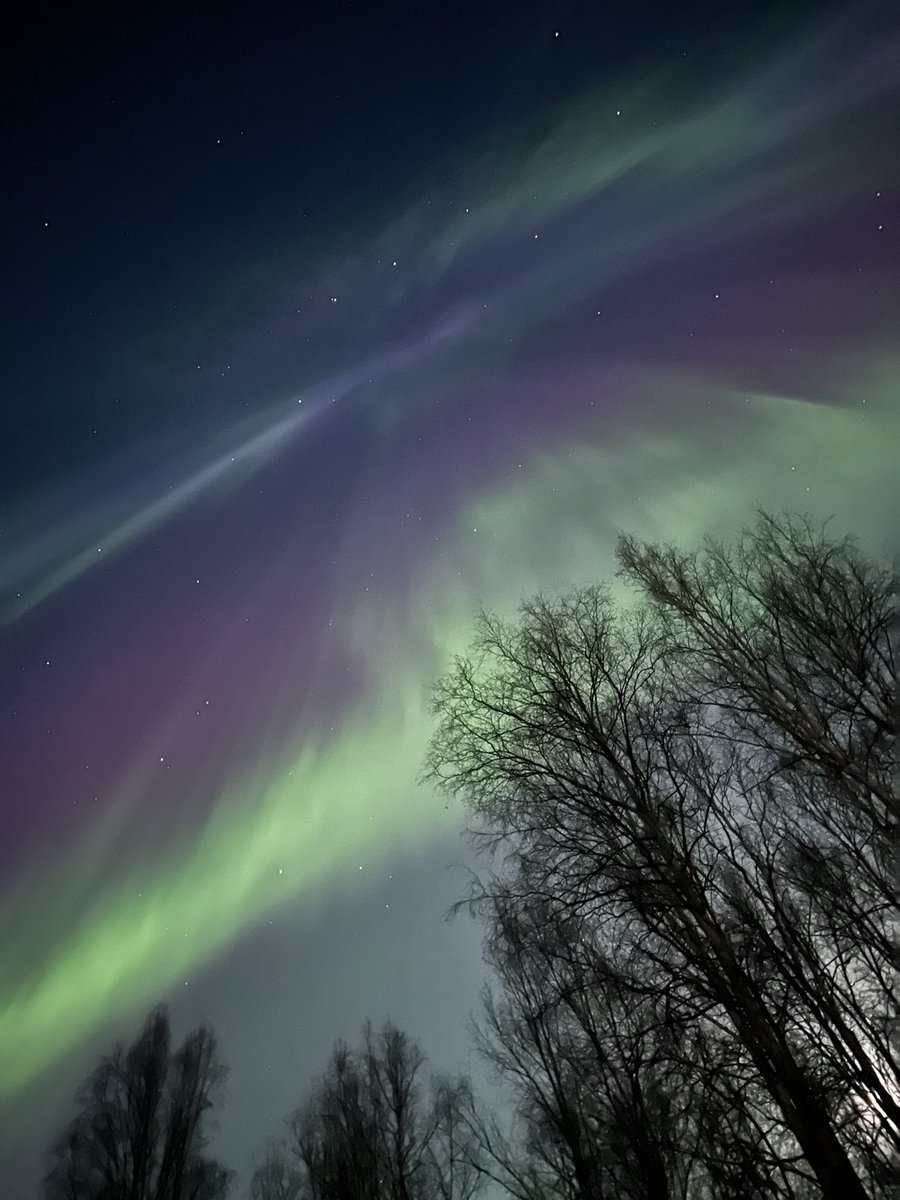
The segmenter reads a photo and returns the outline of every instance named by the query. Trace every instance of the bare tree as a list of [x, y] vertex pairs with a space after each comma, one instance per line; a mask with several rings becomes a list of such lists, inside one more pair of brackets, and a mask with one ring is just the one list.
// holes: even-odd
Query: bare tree
[[694, 685], [709, 690], [701, 695], [731, 714], [732, 728], [741, 731], [753, 745], [782, 763], [826, 779], [845, 810], [858, 810], [872, 829], [884, 835], [894, 829], [900, 813], [891, 743], [897, 731], [897, 704], [891, 628], [897, 582], [890, 569], [862, 557], [850, 538], [834, 538], [805, 519], [759, 513], [757, 524], [730, 547], [708, 538], [700, 552], [689, 553], [670, 546], [644, 545], [629, 537], [619, 538], [618, 556], [623, 575], [639, 585], [654, 604], [666, 627], [672, 654], [692, 660]]
[[816, 1056], [849, 1141], [878, 1178], [888, 1174], [900, 1149], [900, 1069], [889, 1029], [897, 1009], [896, 947], [892, 937], [894, 893], [891, 866], [895, 854], [898, 808], [896, 755], [897, 697], [891, 624], [895, 619], [896, 579], [888, 569], [864, 559], [849, 539], [834, 539], [805, 520], [760, 514], [757, 524], [732, 547], [707, 540], [701, 554], [619, 541], [621, 569], [650, 596], [666, 632], [670, 662], [691, 668], [681, 674], [694, 705], [714, 705], [719, 736], [743, 747], [740, 796], [750, 820], [732, 821], [733, 847], [729, 897], [758, 971], [779, 979], [782, 1003], [790, 1003], [793, 1038], [808, 1057]]
[[468, 1079], [439, 1078], [432, 1080], [432, 1135], [426, 1147], [428, 1174], [432, 1182], [430, 1192], [438, 1200], [471, 1200], [480, 1190], [482, 1179], [481, 1164], [468, 1115], [472, 1106], [472, 1093]]
[[644, 602], [617, 608], [603, 588], [586, 589], [556, 602], [539, 598], [524, 605], [517, 626], [483, 614], [471, 656], [459, 661], [435, 691], [436, 730], [428, 773], [469, 802], [490, 845], [505, 845], [519, 888], [602, 931], [602, 945], [623, 947], [695, 1036], [716, 1028], [732, 1070], [767, 1097], [770, 1112], [756, 1121], [760, 1136], [799, 1177], [808, 1169], [824, 1196], [861, 1199], [881, 1186], [897, 1141], [897, 1074], [886, 1029], [895, 984], [889, 952], [887, 865], [896, 804], [890, 755], [893, 665], [889, 635], [889, 573], [861, 559], [849, 542], [830, 539], [803, 522], [765, 518], [731, 550], [709, 542], [702, 556], [620, 542], [621, 569], [646, 592]]
[[701, 1030], [685, 1024], [684, 1008], [654, 972], [625, 953], [611, 953], [589, 919], [574, 919], [549, 899], [531, 897], [526, 880], [493, 880], [475, 903], [488, 921], [487, 955], [499, 985], [486, 993], [483, 1019], [477, 1028], [477, 1047], [511, 1089], [515, 1104], [513, 1127], [508, 1132], [473, 1105], [472, 1122], [485, 1169], [512, 1194], [524, 1200], [543, 1195], [585, 1200], [625, 1197], [632, 1200], [797, 1196], [805, 1195], [802, 1173], [780, 1161], [778, 1124], [751, 1093], [737, 1063], [722, 1061], [729, 1048], [708, 1024]]
[[268, 1146], [264, 1160], [254, 1171], [251, 1181], [248, 1200], [298, 1200], [302, 1193], [302, 1177], [291, 1157], [284, 1143], [272, 1141]]
[[[336, 1043], [327, 1070], [306, 1101], [289, 1117], [289, 1147], [300, 1183], [295, 1194], [305, 1200], [471, 1200], [477, 1189], [479, 1175], [468, 1147], [469, 1128], [459, 1115], [469, 1091], [464, 1081], [432, 1080], [430, 1098], [422, 1094], [424, 1056], [416, 1043], [388, 1022], [377, 1034], [367, 1024], [361, 1045], [355, 1052], [342, 1042]], [[264, 1170], [258, 1186], [281, 1170], [281, 1179], [288, 1178], [282, 1165]]]
[[127, 1051], [119, 1045], [100, 1063], [79, 1091], [77, 1113], [51, 1151], [53, 1166], [43, 1184], [47, 1200], [219, 1200], [227, 1194], [231, 1173], [205, 1155], [204, 1120], [214, 1104], [226, 1071], [217, 1057], [215, 1038], [204, 1027], [191, 1034], [173, 1055], [169, 1022], [165, 1008], [158, 1008], [149, 1015], [141, 1033]]

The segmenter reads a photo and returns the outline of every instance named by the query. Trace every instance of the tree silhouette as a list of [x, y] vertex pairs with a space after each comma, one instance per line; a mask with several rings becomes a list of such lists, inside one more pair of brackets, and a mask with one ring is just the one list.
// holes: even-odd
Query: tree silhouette
[[511, 1124], [504, 1125], [473, 1102], [468, 1112], [483, 1171], [517, 1199], [646, 1200], [673, 1197], [719, 1200], [810, 1196], [810, 1172], [791, 1160], [792, 1145], [772, 1111], [771, 1101], [744, 1068], [733, 1044], [704, 1022], [691, 1022], [673, 990], [635, 956], [611, 956], [591, 921], [572, 917], [544, 900], [513, 889], [515, 879], [495, 879], [474, 903], [488, 923], [486, 955], [497, 982], [485, 991], [483, 1016], [476, 1026], [476, 1048], [507, 1084], [514, 1103]]
[[[785, 1190], [802, 1194], [809, 1176], [826, 1197], [857, 1200], [887, 1188], [900, 1141], [897, 1062], [888, 1029], [896, 1001], [896, 972], [891, 953], [889, 865], [897, 810], [891, 736], [896, 713], [890, 628], [893, 582], [889, 572], [803, 520], [765, 516], [731, 548], [709, 540], [697, 554], [620, 540], [620, 571], [640, 592], [636, 603], [617, 606], [603, 587], [524, 604], [517, 625], [482, 614], [471, 655], [459, 661], [435, 690], [437, 729], [428, 760], [428, 774], [465, 799], [479, 819], [482, 839], [507, 855], [503, 879], [481, 890], [482, 900], [503, 892], [544, 908], [556, 922], [583, 922], [607, 979], [621, 978], [666, 1017], [672, 1046], [694, 1044], [708, 1076], [698, 1082], [711, 1109], [737, 1102], [733, 1115], [761, 1157], [777, 1163]], [[595, 1118], [584, 1118], [586, 1159], [597, 1162], [603, 1140]], [[707, 1152], [709, 1171], [734, 1171]], [[663, 1172], [669, 1188], [679, 1172], [669, 1160]], [[571, 1195], [601, 1195], [593, 1181]], [[753, 1185], [747, 1158], [743, 1194]], [[550, 1133], [537, 1148], [549, 1153]], [[565, 1049], [553, 1031], [554, 1052]]]
[[470, 1123], [462, 1116], [469, 1097], [466, 1082], [432, 1078], [428, 1095], [423, 1090], [422, 1070], [425, 1060], [418, 1046], [407, 1035], [388, 1023], [377, 1033], [367, 1024], [360, 1047], [352, 1051], [343, 1041], [335, 1044], [327, 1069], [303, 1103], [288, 1117], [289, 1134], [284, 1144], [271, 1146], [251, 1182], [251, 1200], [471, 1200], [478, 1189], [479, 1174], [471, 1146]]
[[211, 1031], [202, 1027], [188, 1036], [178, 1051], [171, 1051], [171, 1032], [166, 1009], [161, 1007], [151, 1011], [139, 1036], [126, 1051], [120, 1044], [98, 1064], [79, 1091], [76, 1114], [51, 1151], [53, 1165], [43, 1184], [46, 1200], [219, 1200], [227, 1194], [230, 1172], [204, 1155], [204, 1124], [225, 1076]]
[[267, 1148], [265, 1158], [254, 1171], [251, 1181], [248, 1200], [296, 1200], [300, 1196], [303, 1182], [302, 1176], [293, 1163], [285, 1145], [273, 1140]]

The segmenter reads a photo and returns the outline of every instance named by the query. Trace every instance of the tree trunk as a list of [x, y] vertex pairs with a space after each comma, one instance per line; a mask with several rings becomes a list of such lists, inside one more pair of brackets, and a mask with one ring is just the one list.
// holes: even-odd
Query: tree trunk
[[708, 953], [698, 957], [706, 972], [709, 984], [731, 1018], [740, 1037], [815, 1175], [826, 1200], [871, 1200], [835, 1132], [830, 1118], [813, 1089], [752, 982], [738, 963], [729, 940], [702, 901], [701, 937], [713, 952], [714, 960], [710, 961]]

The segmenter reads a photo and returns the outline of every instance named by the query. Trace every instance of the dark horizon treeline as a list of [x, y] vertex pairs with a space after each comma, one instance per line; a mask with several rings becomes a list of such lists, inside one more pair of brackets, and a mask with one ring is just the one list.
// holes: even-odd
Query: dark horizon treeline
[[[492, 973], [473, 1038], [507, 1095], [502, 1118], [461, 1078], [425, 1078], [420, 1047], [389, 1023], [377, 1033], [367, 1026], [357, 1049], [337, 1042], [324, 1073], [269, 1147], [249, 1186], [249, 1200], [468, 1200], [492, 1188], [521, 1200], [852, 1200], [896, 1196], [900, 1147], [895, 866], [897, 815], [896, 579], [888, 569], [805, 519], [764, 515], [730, 547], [708, 539], [696, 553], [619, 539], [619, 575], [636, 597], [621, 603], [600, 587], [525, 603], [513, 625], [482, 614], [472, 649], [437, 685], [426, 778], [464, 799], [476, 822], [475, 843], [494, 854], [494, 867], [464, 903], [485, 925], [485, 957]], [[219, 1200], [229, 1188], [230, 1173], [204, 1156], [203, 1121], [222, 1075], [210, 1033], [200, 1029], [173, 1055], [155, 1012], [132, 1049], [103, 1060], [81, 1094], [78, 1114], [54, 1151], [47, 1200]]]

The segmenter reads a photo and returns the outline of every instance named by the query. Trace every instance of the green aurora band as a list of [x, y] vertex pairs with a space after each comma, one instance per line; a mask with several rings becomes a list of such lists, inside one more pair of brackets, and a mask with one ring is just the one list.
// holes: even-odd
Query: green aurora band
[[[7, 982], [0, 1017], [0, 1096], [7, 1099], [69, 1055], [107, 1019], [135, 1012], [216, 955], [267, 915], [288, 904], [313, 903], [330, 888], [355, 884], [363, 851], [369, 862], [403, 847], [421, 846], [443, 828], [460, 826], [461, 815], [414, 785], [429, 732], [426, 692], [449, 655], [465, 648], [473, 609], [482, 604], [510, 612], [523, 594], [608, 577], [615, 529], [691, 543], [707, 530], [727, 534], [741, 524], [753, 504], [806, 510], [820, 517], [837, 511], [850, 528], [869, 529], [875, 551], [883, 551], [892, 533], [886, 504], [900, 424], [896, 385], [899, 362], [885, 358], [854, 378], [843, 405], [827, 406], [781, 396], [734, 395], [670, 376], [666, 391], [679, 401], [650, 434], [634, 426], [595, 446], [580, 440], [537, 455], [507, 483], [484, 491], [459, 511], [453, 538], [417, 575], [413, 601], [394, 612], [373, 600], [350, 615], [356, 638], [367, 655], [376, 687], [331, 739], [306, 740], [262, 754], [254, 771], [236, 770], [204, 826], [186, 846], [133, 869], [86, 905], [75, 903], [92, 868], [109, 852], [109, 829], [96, 830], [35, 882], [23, 882], [0, 908], [0, 927], [8, 946], [39, 950], [38, 960]], [[632, 381], [637, 393], [651, 386], [646, 376]]]

